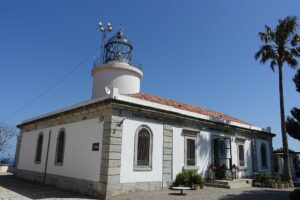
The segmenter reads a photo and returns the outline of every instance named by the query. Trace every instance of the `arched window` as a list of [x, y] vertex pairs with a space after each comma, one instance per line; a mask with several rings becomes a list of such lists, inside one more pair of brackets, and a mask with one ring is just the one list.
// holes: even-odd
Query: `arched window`
[[62, 128], [59, 132], [57, 138], [56, 155], [55, 160], [55, 164], [60, 165], [64, 164], [63, 163], [64, 154], [65, 142], [65, 129]]
[[42, 132], [38, 135], [37, 139], [36, 148], [35, 160], [35, 163], [40, 163], [41, 161], [42, 154], [43, 138], [43, 133]]
[[146, 126], [142, 126], [138, 128], [135, 135], [135, 170], [151, 170], [152, 166], [152, 133], [150, 129]]
[[262, 168], [267, 168], [267, 153], [266, 146], [263, 142], [261, 145], [261, 162]]

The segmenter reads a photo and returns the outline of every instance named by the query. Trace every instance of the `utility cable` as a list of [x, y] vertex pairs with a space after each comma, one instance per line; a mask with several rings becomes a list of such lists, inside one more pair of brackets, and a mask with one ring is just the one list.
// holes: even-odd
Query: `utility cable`
[[6, 121], [22, 111], [31, 105], [39, 99], [45, 95], [61, 83], [66, 79], [80, 67], [101, 48], [99, 47], [98, 47], [94, 50], [80, 62], [71, 70], [49, 87], [30, 101], [22, 106], [20, 108], [13, 112], [9, 115], [1, 120], [0, 123], [2, 123]]

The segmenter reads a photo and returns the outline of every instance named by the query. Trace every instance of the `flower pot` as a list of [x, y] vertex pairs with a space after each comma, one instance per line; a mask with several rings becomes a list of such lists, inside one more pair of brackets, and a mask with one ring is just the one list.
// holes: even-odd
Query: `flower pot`
[[8, 170], [8, 165], [0, 165], [0, 173], [6, 173]]
[[271, 186], [273, 188], [277, 188], [277, 183], [272, 183]]
[[204, 189], [204, 184], [201, 184], [200, 187], [200, 189]]
[[289, 188], [289, 183], [284, 183], [284, 188]]
[[199, 190], [200, 189], [200, 185], [196, 184], [194, 184], [193, 187], [194, 190]]
[[277, 186], [278, 189], [282, 189], [284, 185], [282, 184], [284, 183], [278, 183]]

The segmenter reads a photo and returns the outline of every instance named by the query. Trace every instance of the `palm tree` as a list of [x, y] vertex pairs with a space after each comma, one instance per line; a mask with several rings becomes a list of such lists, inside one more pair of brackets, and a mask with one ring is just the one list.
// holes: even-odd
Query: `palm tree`
[[291, 185], [293, 185], [290, 166], [289, 162], [288, 143], [286, 130], [285, 115], [284, 108], [283, 85], [283, 80], [282, 69], [285, 63], [289, 65], [291, 68], [295, 69], [298, 64], [296, 57], [300, 56], [300, 48], [298, 44], [300, 41], [300, 36], [296, 32], [298, 25], [296, 16], [289, 16], [284, 19], [279, 19], [277, 25], [273, 31], [269, 26], [265, 26], [265, 32], [259, 32], [258, 34], [263, 44], [255, 54], [255, 59], [260, 61], [260, 63], [264, 64], [268, 61], [270, 61], [270, 66], [273, 72], [277, 65], [279, 77], [279, 88], [280, 104], [281, 126], [283, 148], [284, 170], [284, 179], [290, 182]]
[[[287, 117], [286, 124], [287, 133], [292, 137], [300, 141], [300, 109], [296, 107], [294, 107], [291, 111], [291, 116]], [[296, 86], [296, 91], [300, 93], [300, 71], [299, 69], [295, 76], [293, 80]]]

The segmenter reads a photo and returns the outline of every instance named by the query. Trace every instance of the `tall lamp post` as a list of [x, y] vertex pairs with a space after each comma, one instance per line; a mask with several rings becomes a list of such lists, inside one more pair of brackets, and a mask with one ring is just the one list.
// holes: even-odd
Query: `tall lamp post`
[[103, 64], [105, 62], [104, 57], [104, 47], [106, 40], [107, 32], [112, 32], [113, 29], [111, 24], [109, 21], [106, 26], [107, 27], [103, 26], [103, 25], [101, 21], [98, 24], [99, 30], [101, 31], [102, 35], [102, 39], [101, 43], [102, 41], [101, 48], [101, 56]]

